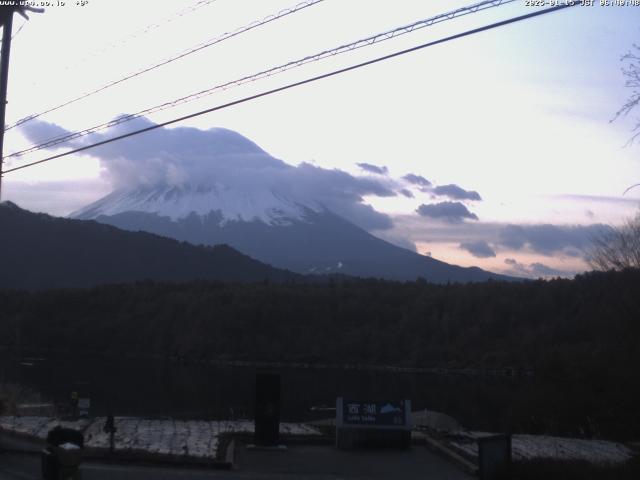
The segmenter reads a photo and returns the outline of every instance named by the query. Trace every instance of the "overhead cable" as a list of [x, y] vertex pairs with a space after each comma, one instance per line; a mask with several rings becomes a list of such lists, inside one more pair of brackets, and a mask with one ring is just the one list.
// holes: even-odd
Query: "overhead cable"
[[433, 46], [493, 29], [579, 5], [576, 1], [537, 11], [479, 27], [433, 41], [370, 60], [296, 82], [203, 110], [121, 135], [80, 147], [58, 154], [33, 162], [6, 170], [4, 173], [9, 173], [17, 171], [76, 153], [82, 152], [97, 147], [157, 129], [189, 119], [220, 110], [297, 87], [385, 61], [397, 57]]
[[196, 45], [176, 55], [167, 58], [159, 62], [136, 71], [116, 80], [114, 80], [98, 88], [91, 90], [71, 99], [61, 103], [35, 114], [25, 117], [6, 127], [5, 131], [13, 128], [89, 97], [134, 78], [156, 69], [174, 62], [187, 56], [224, 41], [287, 16], [324, 1], [325, 0], [306, 0], [306, 1], [268, 16], [261, 20], [257, 20], [247, 25], [221, 35]]
[[51, 138], [32, 145], [22, 150], [12, 153], [4, 158], [16, 157], [39, 150], [57, 145], [145, 116], [203, 98], [216, 92], [227, 90], [251, 82], [273, 76], [304, 65], [392, 39], [432, 25], [516, 1], [517, 0], [487, 0], [424, 19], [327, 50], [276, 66], [260, 72], [210, 87], [204, 90], [130, 114], [124, 115], [98, 125], [64, 135]]

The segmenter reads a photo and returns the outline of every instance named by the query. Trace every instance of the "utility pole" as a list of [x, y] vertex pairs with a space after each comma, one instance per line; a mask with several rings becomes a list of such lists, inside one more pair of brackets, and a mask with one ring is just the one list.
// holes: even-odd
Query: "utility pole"
[[7, 88], [8, 78], [13, 16], [16, 12], [28, 20], [27, 11], [42, 13], [43, 9], [20, 5], [19, 1], [14, 1], [13, 4], [0, 6], [0, 20], [3, 32], [2, 37], [2, 49], [0, 57], [0, 202], [2, 199], [2, 185], [4, 154], [4, 140]]
[[0, 60], [0, 202], [2, 199], [2, 180], [3, 174], [4, 136], [5, 122], [7, 87], [9, 64], [13, 16], [16, 6], [5, 7], [1, 13], [2, 17], [2, 27], [3, 31], [2, 40], [2, 48]]

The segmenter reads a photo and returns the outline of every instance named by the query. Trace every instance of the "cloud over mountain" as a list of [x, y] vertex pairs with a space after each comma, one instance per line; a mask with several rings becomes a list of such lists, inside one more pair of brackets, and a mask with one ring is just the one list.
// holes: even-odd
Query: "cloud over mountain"
[[477, 258], [488, 258], [497, 256], [495, 252], [487, 242], [483, 241], [474, 241], [470, 242], [464, 242], [460, 244], [460, 248], [467, 251], [472, 255]]
[[534, 262], [527, 264], [521, 263], [512, 258], [505, 258], [504, 263], [510, 266], [507, 271], [509, 274], [532, 278], [572, 277], [574, 276], [579, 272], [573, 271], [569, 271], [557, 269], [540, 262]]
[[434, 204], [422, 204], [415, 210], [420, 216], [443, 220], [450, 223], [460, 223], [465, 219], [478, 220], [478, 216], [469, 211], [466, 206], [459, 202], [452, 202], [447, 201]]
[[444, 185], [435, 187], [432, 191], [435, 195], [440, 196], [445, 196], [455, 200], [471, 200], [478, 201], [482, 200], [478, 192], [474, 191], [468, 191], [454, 184]]
[[411, 184], [416, 185], [422, 187], [427, 187], [432, 185], [431, 182], [424, 177], [416, 174], [409, 173], [402, 178]]
[[367, 163], [356, 163], [358, 164], [355, 164], [363, 170], [370, 173], [381, 175], [385, 175], [388, 173], [388, 169], [386, 166], [382, 166], [382, 167]]
[[[115, 190], [145, 187], [161, 184], [174, 185], [215, 185], [224, 188], [252, 191], [258, 188], [276, 191], [291, 198], [312, 201], [320, 204], [367, 230], [384, 230], [392, 227], [392, 219], [363, 202], [365, 196], [391, 197], [397, 195], [394, 183], [391, 179], [354, 176], [342, 170], [321, 168], [304, 162], [295, 167], [273, 157], [239, 133], [221, 128], [203, 130], [187, 127], [173, 128], [162, 128], [95, 148], [85, 153], [99, 159], [104, 176]], [[68, 142], [65, 146], [76, 147], [100, 141], [135, 130], [154, 126], [153, 122], [145, 118], [138, 119], [115, 126], [108, 134], [96, 133]], [[22, 130], [31, 141], [35, 142], [54, 135], [69, 133], [57, 125], [38, 120], [26, 123]]]
[[578, 256], [590, 245], [594, 237], [611, 230], [611, 227], [602, 224], [580, 225], [555, 225], [549, 224], [519, 225], [509, 224], [500, 229], [497, 243], [506, 249], [515, 250], [529, 249], [537, 253], [549, 255], [561, 252], [571, 256]]

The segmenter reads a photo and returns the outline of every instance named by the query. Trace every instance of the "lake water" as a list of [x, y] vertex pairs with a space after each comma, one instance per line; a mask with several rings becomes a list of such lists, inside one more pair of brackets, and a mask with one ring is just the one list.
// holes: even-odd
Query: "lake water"
[[91, 398], [92, 414], [103, 415], [110, 407], [116, 415], [186, 418], [252, 418], [256, 373], [265, 372], [281, 374], [282, 420], [297, 421], [333, 416], [332, 412], [312, 411], [312, 407], [323, 406], [333, 407], [337, 396], [366, 400], [411, 399], [413, 410], [426, 409], [444, 412], [454, 417], [468, 428], [502, 429], [511, 412], [511, 405], [526, 392], [529, 381], [500, 378], [472, 378], [461, 375], [444, 375], [325, 369], [226, 367], [199, 365], [178, 365], [165, 361], [130, 359], [107, 360], [103, 359], [32, 358], [23, 354], [19, 356], [6, 352], [0, 352], [0, 374], [5, 381], [21, 383], [41, 392], [45, 398], [58, 403], [68, 402], [72, 391]]

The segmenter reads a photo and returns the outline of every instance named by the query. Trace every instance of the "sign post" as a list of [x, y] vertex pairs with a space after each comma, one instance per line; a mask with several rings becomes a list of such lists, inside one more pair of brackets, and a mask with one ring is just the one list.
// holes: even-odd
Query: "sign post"
[[115, 425], [115, 421], [113, 413], [108, 413], [105, 424], [102, 430], [106, 433], [109, 433], [110, 437], [110, 454], [112, 455], [114, 452], [114, 436], [117, 429]]
[[89, 417], [91, 402], [90, 398], [82, 397], [83, 398], [78, 398], [77, 406], [78, 410], [78, 412], [77, 416], [80, 418], [85, 418]]
[[281, 382], [280, 375], [263, 373], [256, 376], [255, 429], [255, 441], [258, 446], [277, 446], [279, 442], [280, 402], [280, 396]]
[[507, 480], [510, 476], [512, 454], [511, 443], [511, 435], [495, 435], [478, 439], [478, 447], [479, 455], [478, 459], [479, 467], [479, 480]]
[[70, 397], [71, 411], [72, 409], [71, 414], [74, 419], [78, 419], [78, 408], [79, 396], [78, 392], [74, 390], [74, 391], [71, 392]]
[[411, 400], [391, 401], [365, 401], [346, 399], [338, 397], [336, 403], [336, 448], [347, 449], [359, 447], [385, 447], [408, 448], [410, 444], [410, 438], [412, 426], [411, 417]]

